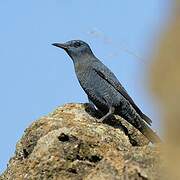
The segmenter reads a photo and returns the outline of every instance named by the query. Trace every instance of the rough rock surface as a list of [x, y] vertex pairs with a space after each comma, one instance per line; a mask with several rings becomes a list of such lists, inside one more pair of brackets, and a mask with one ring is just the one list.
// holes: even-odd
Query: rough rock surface
[[14, 157], [10, 159], [8, 166], [4, 173], [0, 177], [0, 179], [5, 180], [43, 180], [41, 179], [56, 180], [67, 179], [78, 180], [82, 179], [87, 180], [99, 180], [110, 179], [114, 180], [118, 179], [127, 180], [129, 179], [136, 180], [160, 179], [159, 168], [160, 157], [159, 148], [148, 145], [148, 140], [138, 131], [119, 117], [117, 119], [113, 118], [104, 123], [97, 123], [95, 119], [95, 114], [92, 110], [89, 104], [68, 104], [58, 108], [53, 112], [32, 123], [29, 128], [26, 129], [24, 134], [20, 141], [17, 143], [16, 150]]

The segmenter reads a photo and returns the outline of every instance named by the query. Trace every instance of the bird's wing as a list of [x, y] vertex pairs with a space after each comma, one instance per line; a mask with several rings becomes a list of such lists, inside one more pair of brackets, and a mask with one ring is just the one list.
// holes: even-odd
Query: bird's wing
[[151, 119], [144, 114], [142, 112], [134, 102], [130, 96], [129, 96], [127, 92], [124, 88], [120, 83], [114, 74], [105, 66], [94, 66], [96, 67], [92, 69], [99, 75], [99, 76], [105, 80], [110, 84], [125, 98], [132, 106], [144, 121], [147, 122], [150, 126], [152, 122]]

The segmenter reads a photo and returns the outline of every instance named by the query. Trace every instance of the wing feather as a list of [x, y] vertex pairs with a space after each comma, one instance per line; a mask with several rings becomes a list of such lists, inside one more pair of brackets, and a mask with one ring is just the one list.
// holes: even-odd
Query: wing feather
[[101, 67], [97, 66], [99, 67], [93, 68], [93, 69], [100, 77], [104, 79], [116, 89], [128, 102], [129, 100], [129, 102], [136, 111], [144, 121], [150, 125], [151, 125], [152, 121], [151, 119], [144, 114], [142, 112], [134, 102], [130, 96], [129, 96], [127, 92], [124, 88], [120, 83], [113, 73], [106, 67], [104, 66], [105, 67]]

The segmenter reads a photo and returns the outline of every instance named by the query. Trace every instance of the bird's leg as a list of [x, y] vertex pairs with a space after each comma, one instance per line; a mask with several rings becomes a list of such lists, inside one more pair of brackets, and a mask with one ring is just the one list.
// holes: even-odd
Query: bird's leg
[[98, 122], [103, 122], [103, 121], [114, 113], [115, 109], [114, 107], [110, 107], [109, 110], [109, 112], [101, 118], [96, 121]]

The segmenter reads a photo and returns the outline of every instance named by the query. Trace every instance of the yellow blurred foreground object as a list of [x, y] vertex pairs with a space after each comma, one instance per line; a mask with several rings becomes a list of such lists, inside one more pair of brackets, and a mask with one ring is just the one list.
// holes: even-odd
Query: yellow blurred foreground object
[[171, 180], [180, 180], [180, 1], [177, 0], [174, 9], [174, 15], [170, 24], [160, 42], [158, 51], [155, 56], [155, 60], [152, 65], [151, 73], [151, 77], [153, 92], [158, 96], [164, 107], [165, 132], [165, 148], [164, 148], [166, 156], [167, 164], [168, 168], [167, 169], [168, 174]]

